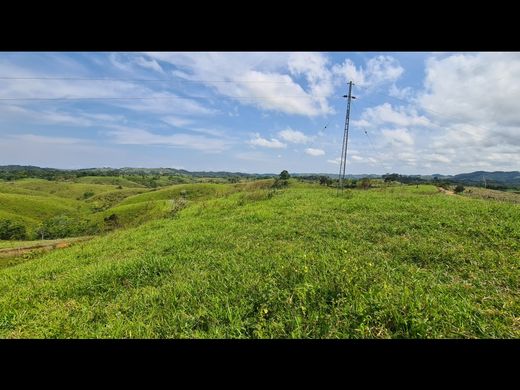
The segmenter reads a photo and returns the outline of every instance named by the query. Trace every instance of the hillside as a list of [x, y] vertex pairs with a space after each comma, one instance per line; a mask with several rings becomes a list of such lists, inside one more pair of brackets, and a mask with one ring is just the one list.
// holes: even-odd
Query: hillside
[[[200, 191], [208, 196], [189, 198], [185, 207], [170, 217], [152, 221], [132, 229], [122, 230], [0, 270], [0, 338], [36, 337], [223, 338], [519, 338], [520, 333], [520, 207], [516, 204], [444, 194], [432, 186], [406, 186], [347, 191], [339, 197], [335, 189], [297, 183], [284, 190], [264, 189], [251, 183], [215, 197], [215, 192]], [[173, 193], [163, 196], [160, 190], [127, 198], [119, 207], [128, 207], [155, 201], [165, 202]], [[145, 196], [145, 202], [133, 201]]]

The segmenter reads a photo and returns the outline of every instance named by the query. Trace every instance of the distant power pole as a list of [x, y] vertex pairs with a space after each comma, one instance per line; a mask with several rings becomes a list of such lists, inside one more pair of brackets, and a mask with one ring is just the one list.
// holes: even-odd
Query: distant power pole
[[345, 180], [346, 166], [347, 156], [348, 138], [349, 130], [350, 108], [352, 99], [356, 99], [352, 94], [352, 89], [353, 83], [351, 80], [349, 83], [349, 88], [348, 95], [344, 95], [343, 97], [347, 98], [347, 108], [345, 122], [344, 134], [342, 146], [342, 151], [340, 163], [339, 180], [339, 188], [343, 191], [343, 181]]

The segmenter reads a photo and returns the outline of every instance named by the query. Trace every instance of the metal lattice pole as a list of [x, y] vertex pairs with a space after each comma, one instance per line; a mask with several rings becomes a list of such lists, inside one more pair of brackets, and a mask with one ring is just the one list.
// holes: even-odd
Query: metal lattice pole
[[352, 95], [352, 89], [353, 83], [351, 80], [349, 83], [349, 90], [348, 95], [344, 95], [343, 97], [347, 98], [347, 108], [345, 122], [344, 134], [342, 146], [342, 151], [340, 163], [339, 180], [339, 186], [340, 190], [343, 190], [343, 182], [345, 178], [346, 170], [347, 153], [348, 141], [349, 128], [350, 110], [351, 102], [352, 98], [356, 99]]

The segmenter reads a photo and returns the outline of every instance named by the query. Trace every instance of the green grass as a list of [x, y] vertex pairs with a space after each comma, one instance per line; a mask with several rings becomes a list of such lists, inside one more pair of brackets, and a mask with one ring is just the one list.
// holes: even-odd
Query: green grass
[[124, 188], [122, 189], [114, 189], [116, 190], [100, 193], [102, 194], [95, 195], [87, 199], [86, 202], [90, 205], [96, 210], [105, 210], [116, 205], [121, 202], [126, 198], [135, 195], [148, 191], [144, 188]]
[[120, 186], [130, 188], [142, 188], [145, 186], [132, 181], [125, 178], [113, 176], [87, 176], [76, 179], [77, 183], [94, 184], [108, 185], [115, 186]]
[[113, 191], [117, 186], [105, 184], [100, 184], [78, 183], [70, 181], [50, 181], [42, 179], [23, 179], [14, 182], [14, 186], [20, 189], [29, 190], [34, 192], [46, 194], [57, 197], [70, 199], [81, 200], [85, 192], [93, 192], [95, 196], [104, 192]]
[[120, 205], [125, 205], [143, 202], [162, 200], [171, 200], [176, 198], [183, 197], [189, 200], [193, 200], [210, 199], [208, 198], [223, 196], [234, 191], [235, 187], [227, 184], [214, 184], [201, 183], [197, 184], [182, 184], [170, 186], [165, 188], [129, 197], [120, 203]]
[[520, 194], [515, 192], [507, 191], [501, 191], [476, 187], [467, 187], [462, 194], [464, 196], [481, 199], [500, 201], [513, 203], [520, 204]]
[[54, 197], [14, 194], [0, 193], [0, 212], [6, 213], [17, 216], [40, 221], [46, 218], [49, 218], [59, 214], [63, 214], [74, 215], [80, 213], [83, 206], [81, 203], [73, 200]]
[[[118, 231], [91, 241], [44, 255], [34, 260], [0, 270], [0, 337], [9, 338], [27, 337], [229, 338], [520, 338], [520, 207], [512, 204], [446, 195], [429, 186], [347, 191], [340, 197], [335, 190], [316, 186], [298, 186], [274, 192], [261, 188], [214, 198], [204, 195], [170, 218], [150, 222], [134, 229]], [[161, 190], [141, 195], [160, 194], [155, 201], [163, 199]]]

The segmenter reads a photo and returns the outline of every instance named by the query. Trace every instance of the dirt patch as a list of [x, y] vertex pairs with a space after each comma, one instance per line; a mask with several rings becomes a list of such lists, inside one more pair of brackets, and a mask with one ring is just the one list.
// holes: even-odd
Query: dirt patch
[[454, 191], [450, 190], [447, 190], [441, 187], [437, 187], [438, 191], [441, 192], [442, 192], [448, 195], [455, 195]]
[[82, 237], [71, 240], [71, 239], [66, 240], [59, 242], [55, 242], [47, 244], [41, 244], [23, 247], [12, 248], [8, 248], [0, 249], [0, 257], [9, 257], [22, 255], [36, 250], [48, 251], [56, 249], [65, 248], [76, 242], [88, 240], [93, 237]]

